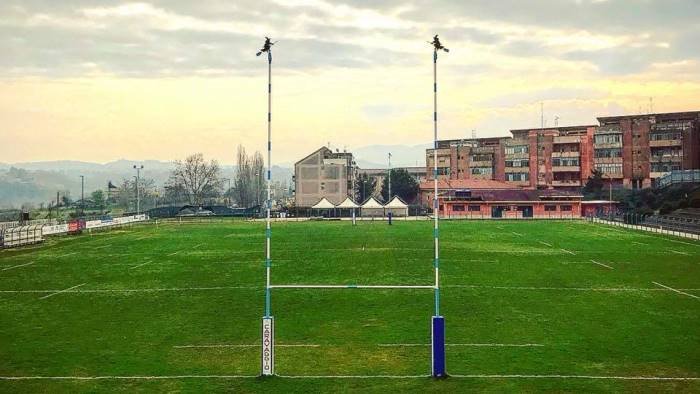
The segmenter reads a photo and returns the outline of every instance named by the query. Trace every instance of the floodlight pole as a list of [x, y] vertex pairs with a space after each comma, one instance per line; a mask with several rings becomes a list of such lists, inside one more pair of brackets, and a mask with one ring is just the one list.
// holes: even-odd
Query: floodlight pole
[[391, 153], [388, 153], [388, 195], [387, 202], [390, 201], [391, 201], [391, 155], [392, 157]]
[[136, 214], [139, 215], [140, 213], [140, 190], [139, 186], [140, 178], [140, 169], [142, 169], [145, 167], [142, 165], [139, 166], [135, 165], [133, 167], [136, 171], [137, 172], [136, 181]]

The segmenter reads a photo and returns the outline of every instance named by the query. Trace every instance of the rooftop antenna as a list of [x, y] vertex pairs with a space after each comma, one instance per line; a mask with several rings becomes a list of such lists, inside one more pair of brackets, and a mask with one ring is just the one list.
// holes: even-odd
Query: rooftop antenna
[[477, 137], [476, 129], [472, 129], [471, 131], [472, 135], [472, 139], [476, 139]]
[[555, 128], [556, 127], [558, 127], [559, 120], [559, 116], [555, 116], [554, 121]]

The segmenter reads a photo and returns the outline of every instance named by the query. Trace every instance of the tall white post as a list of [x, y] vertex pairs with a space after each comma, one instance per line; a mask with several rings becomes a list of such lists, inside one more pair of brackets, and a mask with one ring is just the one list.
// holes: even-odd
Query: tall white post
[[433, 156], [434, 160], [434, 195], [433, 202], [434, 224], [434, 259], [435, 281], [435, 316], [439, 316], [439, 261], [439, 212], [438, 189], [438, 180], [437, 151], [438, 147], [437, 126], [437, 49], [435, 49], [433, 58], [434, 60], [434, 152]]

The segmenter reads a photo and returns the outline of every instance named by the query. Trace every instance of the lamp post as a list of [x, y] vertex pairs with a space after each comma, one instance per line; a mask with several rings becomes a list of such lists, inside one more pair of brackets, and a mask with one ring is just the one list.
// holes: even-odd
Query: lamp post
[[391, 160], [392, 154], [390, 153], [388, 153], [388, 195], [387, 202], [390, 201], [391, 201], [391, 171], [392, 169], [391, 164]]
[[144, 166], [142, 165], [134, 165], [133, 167], [136, 171], [137, 175], [136, 176], [136, 199], [137, 203], [136, 208], [136, 214], [139, 215], [140, 213], [140, 189], [139, 185], [140, 181], [140, 170], [144, 168]]
[[85, 205], [84, 198], [84, 175], [80, 175], [81, 181], [81, 212], [80, 217], [84, 216], [84, 203]]

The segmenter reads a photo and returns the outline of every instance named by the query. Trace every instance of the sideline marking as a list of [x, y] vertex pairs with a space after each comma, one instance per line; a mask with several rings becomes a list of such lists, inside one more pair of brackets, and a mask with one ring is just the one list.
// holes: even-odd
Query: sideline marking
[[179, 253], [179, 251], [174, 252], [167, 255], [169, 256], [173, 256]]
[[673, 252], [674, 253], [682, 255], [686, 255], [687, 256], [691, 254], [684, 252], [682, 252], [678, 251], [669, 249], [669, 251]]
[[4, 271], [12, 269], [21, 267], [30, 265], [36, 263], [34, 261], [27, 263], [13, 266], [4, 268], [1, 270]]
[[631, 242], [634, 244], [635, 244], [643, 246], [647, 246], [648, 245], [640, 242], [634, 241]]
[[608, 265], [598, 262], [594, 260], [589, 260], [594, 264], [596, 264], [604, 267], [608, 269], [613, 270], [614, 268]]
[[[453, 346], [476, 347], [543, 347], [543, 344], [536, 344], [532, 343], [520, 344], [492, 343], [446, 343], [445, 346]], [[402, 347], [425, 346], [431, 346], [431, 344], [413, 343], [397, 343], [395, 344], [380, 344], [377, 346], [384, 347]]]
[[[57, 256], [53, 256], [54, 257], [56, 258], [60, 258], [69, 256], [77, 254], [77, 252], [71, 252], [73, 253], [69, 253]], [[48, 257], [52, 257], [52, 256], [47, 256]]]
[[[251, 348], [255, 347], [256, 348], [261, 346], [261, 344], [215, 344], [213, 345], [177, 345], [172, 348]], [[322, 345], [314, 344], [275, 344], [276, 347], [319, 347]]]
[[151, 263], [152, 261], [153, 260], [149, 260], [141, 264], [134, 266], [133, 266], [128, 269], [133, 269], [138, 268], [147, 264]]
[[0, 290], [0, 293], [51, 293], [55, 292], [76, 293], [114, 293], [147, 292], [182, 291], [199, 291], [218, 290], [241, 289], [256, 289], [263, 290], [264, 286], [222, 286], [220, 287], [197, 287], [175, 288], [153, 288], [131, 289], [99, 289], [77, 290]]
[[108, 244], [106, 245], [92, 248], [95, 249], [103, 249], [107, 248], [111, 246], [111, 244]]
[[700, 297], [697, 296], [692, 294], [686, 293], [677, 289], [675, 289], [657, 282], [651, 282], [657, 285], [680, 294], [688, 296], [696, 299], [700, 299]]
[[[649, 376], [616, 376], [574, 375], [536, 375], [514, 374], [483, 374], [461, 375], [449, 374], [453, 378], [478, 379], [577, 379], [600, 380], [635, 380], [658, 381], [699, 381], [700, 377]], [[128, 376], [107, 375], [103, 376], [0, 376], [0, 380], [150, 380], [205, 379], [246, 379], [259, 378], [259, 375], [192, 375]], [[274, 375], [279, 378], [292, 379], [429, 379], [431, 375]]]
[[201, 246], [205, 244], [201, 243], [199, 244], [198, 244], [192, 247], [194, 248], [191, 249], [196, 249]]
[[575, 255], [575, 253], [571, 251], [564, 249], [560, 249], [563, 251], [572, 255]]
[[552, 247], [552, 245], [548, 243], [542, 241], [538, 241], [538, 243], [548, 246], [548, 247]]
[[523, 234], [517, 232], [511, 231], [511, 233], [517, 236], [523, 236]]
[[[568, 291], [600, 291], [619, 292], [626, 291], [668, 291], [667, 289], [655, 288], [598, 288], [564, 287], [545, 287], [523, 286], [495, 286], [473, 285], [443, 285], [440, 287], [463, 288], [486, 289], [515, 290], [554, 290], [561, 291], [559, 290]], [[693, 291], [698, 291], [699, 289], [690, 289], [686, 288], [680, 290]]]
[[69, 288], [52, 293], [42, 297], [39, 298], [41, 299], [45, 299], [61, 293], [67, 292], [81, 286], [85, 285], [87, 283], [83, 283]]

